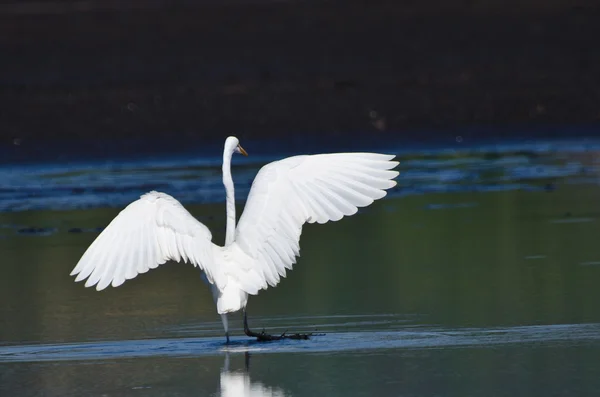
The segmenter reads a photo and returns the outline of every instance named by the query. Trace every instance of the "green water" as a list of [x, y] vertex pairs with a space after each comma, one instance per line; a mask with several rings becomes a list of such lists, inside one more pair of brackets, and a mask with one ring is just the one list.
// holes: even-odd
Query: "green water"
[[[0, 213], [0, 224], [51, 225], [60, 230], [50, 236], [21, 236], [5, 234], [0, 240], [2, 259], [0, 285], [0, 391], [3, 396], [56, 396], [79, 395], [126, 396], [281, 395], [306, 396], [535, 396], [598, 395], [600, 388], [600, 337], [595, 331], [571, 340], [569, 332], [553, 338], [553, 331], [532, 341], [514, 337], [506, 343], [501, 336], [517, 330], [532, 338], [546, 326], [600, 324], [600, 187], [563, 183], [555, 191], [433, 194], [383, 200], [356, 216], [325, 225], [307, 225], [303, 230], [300, 261], [279, 285], [250, 298], [248, 309], [251, 326], [275, 331], [319, 329], [326, 334], [311, 341], [287, 341], [280, 352], [276, 344], [253, 344], [242, 334], [239, 315], [232, 316], [234, 348], [224, 349], [221, 325], [208, 290], [193, 266], [170, 263], [130, 281], [121, 287], [98, 292], [73, 281], [68, 275], [96, 233], [66, 233], [70, 227], [92, 228], [106, 224], [119, 212], [115, 209], [60, 212]], [[109, 358], [95, 357], [40, 361], [34, 357], [12, 361], [2, 357], [2, 348], [42, 344], [50, 349], [62, 349], [63, 343], [91, 344], [98, 342], [120, 341]], [[223, 242], [223, 205], [189, 206], [191, 213], [206, 220], [216, 242]], [[138, 348], [136, 340], [172, 340], [185, 344], [166, 355], [146, 351], [144, 358], [128, 356], [127, 346]], [[441, 341], [418, 346], [398, 342], [408, 330], [422, 340], [431, 335]], [[471, 328], [485, 333], [488, 342], [467, 339]], [[444, 342], [454, 332], [462, 332], [464, 345]], [[191, 354], [195, 342], [203, 348]], [[327, 350], [335, 342], [342, 347]], [[388, 338], [396, 338], [388, 348]]]

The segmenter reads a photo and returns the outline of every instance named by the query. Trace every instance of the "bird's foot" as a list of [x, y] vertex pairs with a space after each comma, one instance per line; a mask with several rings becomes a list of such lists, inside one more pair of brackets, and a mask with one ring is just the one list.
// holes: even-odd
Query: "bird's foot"
[[301, 333], [287, 334], [287, 329], [285, 332], [281, 334], [281, 337], [288, 339], [304, 340], [308, 340], [308, 339], [315, 334], [311, 333]]
[[246, 336], [254, 337], [258, 339], [256, 340], [261, 342], [268, 341], [274, 341], [286, 339], [303, 340], [308, 340], [314, 333], [305, 333], [307, 334], [300, 333], [288, 334], [287, 331], [284, 332], [280, 335], [275, 335], [267, 334], [264, 329], [259, 333], [252, 331], [249, 329], [245, 329]]
[[264, 341], [273, 341], [286, 339], [303, 340], [308, 340], [312, 336], [321, 335], [325, 334], [316, 334], [312, 333], [302, 334], [303, 333], [288, 334], [287, 330], [280, 335], [271, 335], [266, 333], [264, 329], [259, 334], [249, 329], [246, 311], [244, 310], [243, 320], [244, 326], [244, 331], [247, 336], [257, 338], [257, 341], [263, 342]]

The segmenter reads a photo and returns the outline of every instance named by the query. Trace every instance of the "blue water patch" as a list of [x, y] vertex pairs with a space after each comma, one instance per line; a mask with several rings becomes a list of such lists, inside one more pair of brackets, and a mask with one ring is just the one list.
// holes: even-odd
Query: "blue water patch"
[[[64, 210], [112, 207], [122, 208], [150, 190], [159, 190], [172, 195], [185, 204], [215, 203], [224, 201], [224, 191], [221, 180], [221, 154], [196, 157], [186, 154], [153, 158], [96, 160], [15, 165], [7, 164], [0, 166], [0, 212], [13, 212], [35, 210]], [[552, 192], [560, 188], [560, 183], [597, 184], [600, 180], [600, 157], [595, 155], [600, 149], [600, 141], [586, 140], [567, 140], [470, 146], [426, 148], [368, 148], [373, 151], [397, 154], [400, 161], [398, 186], [389, 191], [389, 197], [394, 197], [438, 193], [481, 192], [508, 191], [515, 190]], [[265, 153], [249, 157], [235, 156], [233, 162], [233, 173], [237, 199], [241, 201], [247, 196], [254, 177], [262, 165], [281, 158], [281, 154]], [[433, 203], [429, 209], [442, 209], [445, 204]], [[31, 228], [40, 228], [44, 225], [25, 225]]]

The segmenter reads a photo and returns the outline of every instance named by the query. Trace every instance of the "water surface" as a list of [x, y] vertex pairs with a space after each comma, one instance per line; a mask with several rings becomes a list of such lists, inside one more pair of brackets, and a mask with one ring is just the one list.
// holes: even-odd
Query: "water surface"
[[[189, 210], [211, 229], [216, 243], [224, 240], [224, 212], [218, 157], [194, 159], [183, 156], [149, 162], [42, 164], [3, 168], [0, 195], [0, 247], [2, 253], [0, 291], [0, 394], [26, 396], [104, 395], [109, 396], [202, 396], [207, 395], [252, 396], [531, 396], [596, 395], [600, 387], [600, 310], [600, 252], [597, 241], [600, 230], [599, 145], [570, 141], [423, 151], [398, 151], [402, 164], [398, 187], [385, 199], [341, 222], [304, 227], [300, 261], [279, 286], [249, 299], [250, 326], [274, 331], [315, 331], [321, 334], [308, 341], [257, 343], [242, 335], [239, 315], [232, 316], [233, 342], [227, 346], [209, 292], [193, 266], [170, 263], [126, 283], [123, 287], [97, 292], [75, 283], [68, 275], [87, 246], [126, 203], [150, 189], [163, 190], [181, 199]], [[242, 199], [259, 165], [278, 156], [274, 154], [237, 162], [233, 173]]]

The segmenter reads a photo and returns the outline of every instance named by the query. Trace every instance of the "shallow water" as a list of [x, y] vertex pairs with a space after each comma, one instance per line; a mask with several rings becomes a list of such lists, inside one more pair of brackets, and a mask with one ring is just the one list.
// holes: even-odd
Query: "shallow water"
[[[100, 395], [105, 396], [202, 396], [206, 395], [247, 396], [531, 396], [596, 395], [600, 387], [600, 288], [600, 250], [597, 243], [600, 227], [599, 144], [570, 142], [536, 142], [528, 144], [402, 152], [399, 185], [387, 198], [343, 222], [304, 227], [302, 255], [296, 267], [280, 285], [249, 299], [250, 326], [278, 333], [288, 330], [318, 332], [311, 340], [258, 343], [242, 335], [240, 316], [232, 316], [233, 342], [225, 346], [221, 325], [208, 290], [190, 265], [166, 264], [119, 287], [98, 293], [67, 276], [87, 246], [125, 203], [147, 190], [158, 188], [176, 196], [213, 231], [214, 241], [222, 242], [224, 229], [219, 170], [215, 159], [170, 158], [151, 163], [135, 161], [106, 164], [35, 164], [4, 169], [0, 199], [0, 250], [2, 254], [0, 286], [0, 394], [26, 396]], [[239, 163], [233, 171], [242, 198], [259, 164], [277, 157], [273, 154]]]

